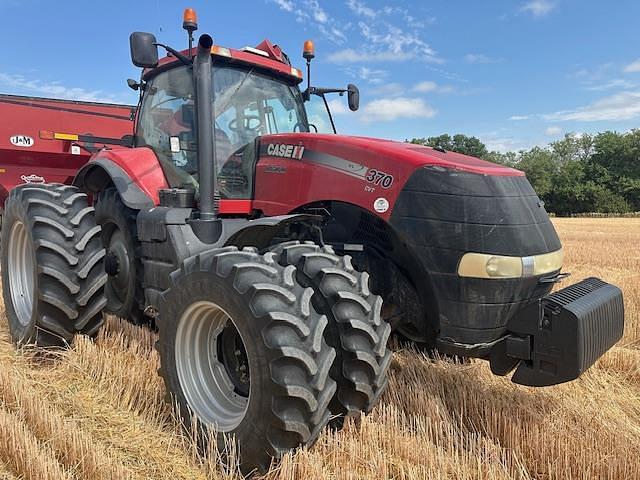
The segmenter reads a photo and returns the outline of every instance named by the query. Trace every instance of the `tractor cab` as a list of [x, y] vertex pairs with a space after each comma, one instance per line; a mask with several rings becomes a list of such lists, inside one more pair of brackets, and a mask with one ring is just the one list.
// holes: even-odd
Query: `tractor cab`
[[[260, 136], [283, 133], [309, 132], [311, 128], [308, 120], [302, 95], [297, 85], [301, 79], [293, 75], [282, 75], [256, 65], [232, 63], [223, 57], [213, 63], [212, 125], [220, 193], [222, 198], [237, 199], [250, 198], [253, 188], [253, 174], [257, 157], [257, 140]], [[193, 76], [189, 66], [179, 64], [149, 72], [146, 77], [145, 89], [138, 118], [135, 139], [136, 146], [147, 146], [153, 150], [160, 161], [168, 181], [172, 187], [190, 186], [197, 189], [199, 182], [195, 97]]]
[[[255, 48], [247, 47], [239, 50], [211, 45], [212, 86], [211, 99], [213, 150], [218, 189], [221, 200], [251, 199], [254, 191], [255, 167], [259, 157], [259, 138], [269, 135], [301, 133], [337, 133], [325, 95], [329, 93], [349, 93], [349, 102], [352, 109], [357, 98], [357, 88], [351, 84], [347, 89], [319, 89], [308, 86], [304, 92], [299, 88], [303, 73], [291, 65], [289, 58], [278, 46], [266, 39]], [[149, 38], [145, 46], [140, 37], [145, 38], [148, 34], [134, 33], [131, 38], [133, 62], [144, 67], [141, 83], [130, 81], [131, 86], [142, 91], [134, 139], [134, 146], [151, 148], [160, 161], [169, 185], [175, 188], [190, 188], [198, 192], [201, 178], [198, 156], [196, 86], [193, 61], [197, 52], [193, 48], [179, 52], [156, 42], [154, 38]], [[149, 43], [155, 48], [159, 45], [167, 49], [170, 55], [160, 60], [144, 61], [150, 50]], [[312, 41], [306, 41], [303, 52], [309, 72], [310, 61], [315, 55]]]

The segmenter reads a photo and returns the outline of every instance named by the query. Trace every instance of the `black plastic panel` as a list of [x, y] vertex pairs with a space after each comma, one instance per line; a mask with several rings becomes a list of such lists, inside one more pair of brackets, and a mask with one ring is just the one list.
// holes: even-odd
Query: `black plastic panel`
[[391, 224], [432, 280], [438, 305], [438, 319], [441, 338], [451, 342], [471, 344], [493, 341], [506, 333], [507, 322], [517, 310], [549, 293], [551, 285], [539, 283], [540, 277], [509, 279], [488, 279], [460, 278], [457, 273], [458, 264], [465, 253], [471, 252], [522, 257], [548, 253], [561, 249], [561, 243], [543, 205], [524, 176], [498, 176], [482, 175], [437, 167], [425, 167], [417, 170], [405, 185], [393, 209]]

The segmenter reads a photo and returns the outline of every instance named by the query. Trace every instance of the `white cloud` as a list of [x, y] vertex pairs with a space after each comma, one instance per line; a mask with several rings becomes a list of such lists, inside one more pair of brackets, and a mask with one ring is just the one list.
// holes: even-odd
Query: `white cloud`
[[531, 0], [522, 6], [522, 10], [530, 13], [537, 18], [545, 16], [549, 13], [555, 8], [555, 4], [550, 1], [546, 0]]
[[403, 55], [410, 54], [415, 57], [435, 63], [442, 63], [442, 60], [437, 57], [437, 53], [425, 42], [416, 34], [388, 23], [378, 26], [373, 26], [368, 23], [360, 21], [358, 26], [363, 37], [373, 46], [377, 46], [383, 51], [390, 52], [397, 55]]
[[343, 31], [338, 28], [334, 26], [326, 26], [322, 24], [318, 24], [318, 28], [323, 35], [327, 38], [333, 41], [338, 44], [342, 44], [347, 38]]
[[438, 86], [435, 82], [431, 81], [424, 81], [417, 84], [413, 87], [413, 90], [417, 92], [423, 92], [423, 93], [435, 91], [438, 87]]
[[314, 26], [328, 39], [338, 44], [342, 44], [346, 40], [346, 36], [344, 32], [344, 25], [328, 15], [317, 0], [269, 0], [278, 6], [283, 11], [293, 14], [297, 22]]
[[464, 56], [466, 62], [472, 64], [489, 64], [496, 63], [499, 61], [496, 59], [494, 59], [483, 54], [468, 54]]
[[405, 61], [415, 57], [408, 53], [400, 53], [400, 54], [389, 51], [367, 52], [369, 51], [357, 51], [348, 47], [347, 49], [337, 51], [332, 53], [327, 56], [329, 62], [341, 64], [352, 63], [379, 62], [388, 62]]
[[634, 119], [640, 117], [640, 91], [625, 91], [601, 99], [588, 105], [571, 110], [559, 111], [551, 114], [543, 115], [543, 119], [551, 121], [617, 121]]
[[436, 22], [436, 18], [432, 16], [421, 16], [418, 19], [411, 10], [399, 7], [385, 6], [379, 9], [371, 8], [364, 0], [346, 0], [346, 4], [353, 13], [365, 20], [373, 21], [384, 17], [388, 18], [394, 16], [402, 19], [404, 28], [408, 27], [416, 29], [421, 29]]
[[327, 102], [331, 111], [332, 115], [342, 115], [350, 113], [350, 111], [347, 107], [344, 100], [338, 99], [332, 99]]
[[346, 5], [357, 15], [362, 16], [373, 19], [377, 16], [377, 12], [373, 9], [367, 6], [364, 2], [357, 0], [347, 0]]
[[326, 13], [322, 8], [317, 0], [306, 0], [305, 3], [306, 5], [311, 11], [312, 16], [315, 21], [322, 23], [326, 23], [329, 19], [328, 15]]
[[512, 137], [501, 136], [495, 133], [484, 135], [479, 135], [479, 137], [486, 146], [489, 151], [496, 151], [501, 153], [514, 152], [522, 150], [528, 150], [537, 144], [529, 140]]
[[561, 135], [563, 133], [563, 129], [561, 127], [555, 126], [550, 126], [552, 127], [548, 127], [545, 131], [545, 135], [554, 137], [557, 136]]
[[16, 89], [21, 93], [41, 95], [57, 98], [73, 100], [115, 103], [123, 103], [123, 96], [112, 95], [100, 90], [89, 90], [78, 87], [69, 87], [57, 82], [45, 82], [38, 80], [27, 79], [22, 75], [0, 73], [0, 85], [6, 88]]
[[631, 88], [635, 86], [635, 84], [631, 82], [624, 79], [614, 79], [602, 84], [593, 85], [586, 87], [585, 86], [586, 90], [595, 91], [600, 91], [614, 89], [618, 88], [625, 89]]
[[292, 1], [288, 0], [271, 0], [276, 4], [283, 10], [289, 12], [293, 12], [294, 10], [294, 5]]
[[374, 100], [366, 104], [362, 109], [361, 120], [367, 123], [378, 121], [392, 121], [404, 118], [431, 118], [437, 113], [432, 107], [425, 103], [423, 99], [415, 98], [400, 97], [390, 99], [386, 98]]
[[[432, 17], [417, 19], [409, 10], [398, 7], [386, 6], [379, 8], [373, 8], [364, 0], [344, 0], [345, 4], [356, 19], [356, 24], [335, 22], [322, 8], [317, 0], [270, 0], [278, 3], [282, 1], [306, 6], [301, 9], [293, 9], [298, 21], [314, 25], [337, 43], [344, 43], [348, 32], [352, 45], [358, 45], [329, 54], [329, 60], [334, 63], [378, 62], [403, 61], [414, 59], [437, 64], [443, 63], [442, 59], [438, 57], [437, 53], [422, 37], [421, 30], [436, 20]], [[338, 32], [330, 30], [338, 24]], [[360, 42], [353, 41], [359, 33]], [[288, 3], [284, 8], [288, 8]]]
[[367, 67], [360, 67], [356, 73], [357, 77], [369, 83], [374, 85], [381, 84], [388, 75], [388, 71], [379, 69], [374, 69]]
[[624, 71], [624, 72], [629, 73], [633, 73], [640, 72], [640, 59], [637, 59], [637, 60], [625, 66]]
[[514, 121], [524, 121], [530, 119], [530, 116], [528, 115], [514, 115], [509, 118], [509, 120]]
[[425, 81], [417, 83], [413, 86], [412, 90], [416, 92], [425, 93], [431, 92], [436, 93], [450, 93], [454, 91], [453, 87], [445, 85], [440, 85], [435, 82], [431, 81]]

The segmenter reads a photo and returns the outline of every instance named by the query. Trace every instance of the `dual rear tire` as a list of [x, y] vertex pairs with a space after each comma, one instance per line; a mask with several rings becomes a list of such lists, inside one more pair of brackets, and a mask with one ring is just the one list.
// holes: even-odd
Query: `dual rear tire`
[[233, 436], [239, 446], [242, 472], [267, 471], [271, 460], [298, 446], [313, 444], [324, 426], [334, 418], [333, 425], [340, 427], [345, 417], [354, 417], [373, 408], [387, 384], [387, 371], [392, 356], [386, 345], [391, 327], [380, 319], [381, 299], [368, 291], [368, 275], [353, 270], [348, 257], [339, 257], [328, 247], [290, 242], [262, 255], [251, 249], [240, 251], [233, 247], [212, 250], [189, 259], [171, 276], [171, 286], [163, 295], [158, 320], [161, 373], [186, 425], [196, 424], [201, 438], [206, 438], [207, 427], [214, 427], [220, 450], [225, 448], [225, 435]]

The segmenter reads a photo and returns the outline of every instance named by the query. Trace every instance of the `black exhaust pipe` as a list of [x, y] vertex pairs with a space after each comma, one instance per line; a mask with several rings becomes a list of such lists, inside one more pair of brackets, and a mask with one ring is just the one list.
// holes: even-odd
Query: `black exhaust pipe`
[[199, 37], [194, 69], [196, 93], [197, 111], [198, 162], [199, 168], [199, 199], [200, 221], [213, 221], [217, 216], [217, 206], [213, 196], [217, 191], [217, 166], [216, 151], [214, 143], [215, 139], [213, 132], [213, 85], [211, 48], [213, 41], [211, 36], [204, 34]]

